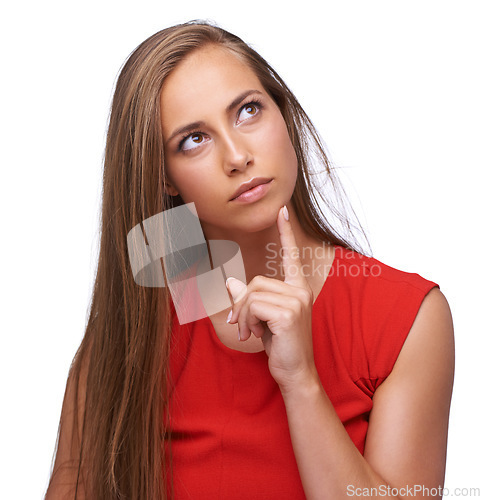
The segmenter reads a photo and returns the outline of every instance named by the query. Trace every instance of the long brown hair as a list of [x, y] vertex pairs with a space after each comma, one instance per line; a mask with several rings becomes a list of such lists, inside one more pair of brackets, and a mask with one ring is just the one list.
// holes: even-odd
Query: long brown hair
[[[207, 44], [217, 44], [231, 51], [248, 64], [279, 107], [286, 122], [299, 164], [298, 177], [292, 201], [302, 226], [313, 236], [330, 243], [356, 249], [355, 239], [344, 236], [329, 221], [333, 211], [315, 184], [311, 165], [322, 168], [327, 179], [335, 186], [334, 175], [316, 130], [294, 96], [282, 80], [263, 58], [236, 36], [208, 23], [194, 22], [171, 27], [155, 34], [142, 43], [129, 57], [119, 75], [112, 103], [105, 153], [100, 248], [96, 277], [85, 336], [73, 361], [66, 390], [74, 408], [74, 419], [70, 447], [75, 450], [76, 490], [82, 489], [88, 498], [109, 499], [113, 498], [138, 499], [166, 498], [168, 447], [168, 422], [164, 417], [167, 413], [170, 386], [168, 364], [172, 315], [167, 288], [152, 288], [137, 286], [130, 270], [127, 242], [127, 233], [143, 220], [183, 202], [166, 194], [163, 146], [159, 101], [165, 80], [180, 61], [193, 51]], [[66, 432], [63, 415], [58, 433]], [[334, 219], [339, 218], [340, 213], [334, 213]]]

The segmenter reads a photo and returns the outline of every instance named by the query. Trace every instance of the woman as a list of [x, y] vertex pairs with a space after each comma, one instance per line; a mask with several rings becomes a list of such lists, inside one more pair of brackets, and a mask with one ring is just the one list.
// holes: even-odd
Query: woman
[[[89, 322], [84, 339], [71, 368], [62, 413], [57, 453], [47, 498], [344, 498], [348, 496], [410, 496], [436, 492], [443, 484], [449, 409], [453, 375], [453, 335], [449, 306], [436, 285], [416, 275], [400, 272], [355, 251], [355, 243], [341, 237], [328, 222], [313, 186], [308, 159], [318, 158], [330, 176], [329, 165], [313, 126], [285, 84], [263, 59], [238, 38], [218, 28], [203, 23], [189, 23], [161, 31], [142, 43], [128, 59], [119, 77], [113, 101], [105, 155], [101, 247]], [[233, 306], [181, 325], [167, 287], [139, 287], [130, 266], [127, 236], [142, 221], [186, 203], [193, 203], [206, 240], [230, 240], [240, 247], [247, 284], [233, 277], [226, 282]]]

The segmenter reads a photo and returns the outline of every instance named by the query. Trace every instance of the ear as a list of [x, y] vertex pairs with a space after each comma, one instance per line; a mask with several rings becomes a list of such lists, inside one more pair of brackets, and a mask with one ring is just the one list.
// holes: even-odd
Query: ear
[[177, 196], [179, 193], [177, 189], [172, 185], [168, 179], [166, 179], [165, 186], [165, 192], [171, 196]]

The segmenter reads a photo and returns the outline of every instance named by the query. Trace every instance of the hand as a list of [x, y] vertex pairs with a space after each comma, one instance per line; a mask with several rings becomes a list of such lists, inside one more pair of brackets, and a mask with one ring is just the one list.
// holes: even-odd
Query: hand
[[238, 323], [239, 340], [246, 341], [252, 334], [262, 339], [266, 353], [269, 358], [269, 368], [272, 375], [282, 390], [289, 390], [298, 384], [309, 383], [318, 376], [314, 361], [312, 342], [311, 320], [313, 299], [313, 293], [303, 273], [297, 245], [291, 224], [286, 218], [287, 208], [282, 207], [278, 214], [277, 223], [282, 249], [282, 262], [285, 279], [281, 281], [263, 276], [255, 276], [247, 286], [236, 278], [229, 278], [226, 283], [234, 303], [229, 323], [233, 324]]

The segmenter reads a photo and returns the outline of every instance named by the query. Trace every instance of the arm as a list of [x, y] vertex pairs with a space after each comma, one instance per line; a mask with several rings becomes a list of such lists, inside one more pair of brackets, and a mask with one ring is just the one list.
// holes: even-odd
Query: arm
[[392, 372], [375, 393], [367, 437], [364, 456], [360, 454], [350, 439], [318, 380], [311, 379], [297, 386], [283, 391], [293, 446], [306, 495], [309, 499], [326, 498], [345, 498], [370, 487], [387, 493], [389, 487], [398, 489], [399, 497], [421, 495], [414, 487], [442, 490], [444, 479], [449, 409], [453, 382], [454, 364], [454, 347], [452, 322], [448, 304], [439, 289], [433, 289], [425, 298]]

